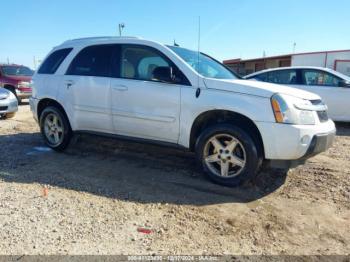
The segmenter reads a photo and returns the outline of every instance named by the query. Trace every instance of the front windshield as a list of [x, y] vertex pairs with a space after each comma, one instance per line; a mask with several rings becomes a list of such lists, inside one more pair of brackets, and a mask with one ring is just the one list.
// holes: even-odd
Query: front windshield
[[24, 66], [2, 66], [2, 68], [1, 68], [4, 75], [11, 76], [31, 76], [33, 75], [33, 71], [29, 68]]
[[350, 76], [348, 76], [340, 72], [339, 72], [331, 69], [327, 70], [338, 77], [342, 78], [342, 79], [347, 81], [348, 83], [350, 80]]
[[172, 46], [167, 46], [178, 55], [188, 64], [200, 74], [205, 77], [211, 78], [222, 79], [237, 79], [238, 77], [232, 72], [224, 66], [217, 61], [210, 57], [202, 53], [201, 52], [198, 58], [198, 52], [178, 47]]

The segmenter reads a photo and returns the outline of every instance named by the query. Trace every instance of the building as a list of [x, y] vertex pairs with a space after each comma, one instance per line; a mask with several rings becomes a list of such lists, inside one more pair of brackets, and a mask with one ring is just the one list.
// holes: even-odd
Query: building
[[340, 72], [346, 75], [350, 76], [350, 50], [337, 50], [335, 51], [312, 52], [310, 53], [299, 53], [276, 56], [267, 57], [252, 59], [245, 60], [237, 59], [225, 60], [223, 63], [234, 71], [241, 75], [247, 75], [259, 71], [266, 69], [273, 68], [281, 67], [298, 66], [313, 66], [326, 67]]

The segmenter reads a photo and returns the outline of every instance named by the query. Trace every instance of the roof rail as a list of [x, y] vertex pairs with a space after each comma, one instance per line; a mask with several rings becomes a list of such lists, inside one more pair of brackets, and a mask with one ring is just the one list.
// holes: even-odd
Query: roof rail
[[64, 43], [71, 42], [85, 41], [102, 40], [100, 41], [107, 40], [111, 40], [116, 39], [114, 40], [123, 39], [140, 39], [139, 37], [127, 36], [101, 36], [99, 37], [88, 37], [73, 39], [65, 41]]

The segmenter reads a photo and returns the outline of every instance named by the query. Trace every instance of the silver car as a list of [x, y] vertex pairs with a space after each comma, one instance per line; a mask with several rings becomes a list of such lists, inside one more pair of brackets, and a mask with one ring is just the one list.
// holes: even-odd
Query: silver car
[[[345, 122], [350, 122], [350, 113], [349, 109], [350, 93], [350, 77], [328, 68], [305, 66], [294, 66], [290, 67], [269, 69], [252, 74], [245, 77], [247, 79], [273, 83], [282, 85], [286, 85], [290, 87], [305, 90], [319, 95], [329, 108], [328, 113], [329, 117], [334, 121]], [[327, 117], [324, 113], [322, 117]]]
[[11, 92], [5, 89], [0, 87], [0, 118], [11, 118], [15, 116], [15, 114], [18, 110], [18, 103], [15, 95]]

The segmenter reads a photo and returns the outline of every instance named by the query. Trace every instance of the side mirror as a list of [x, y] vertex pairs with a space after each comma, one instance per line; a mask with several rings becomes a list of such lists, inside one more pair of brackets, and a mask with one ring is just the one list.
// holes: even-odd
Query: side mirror
[[348, 81], [343, 80], [339, 82], [339, 87], [341, 87], [350, 88], [350, 82]]
[[174, 76], [172, 67], [156, 67], [153, 71], [153, 76], [152, 78], [157, 81], [169, 83], [173, 83], [176, 82], [176, 77]]

